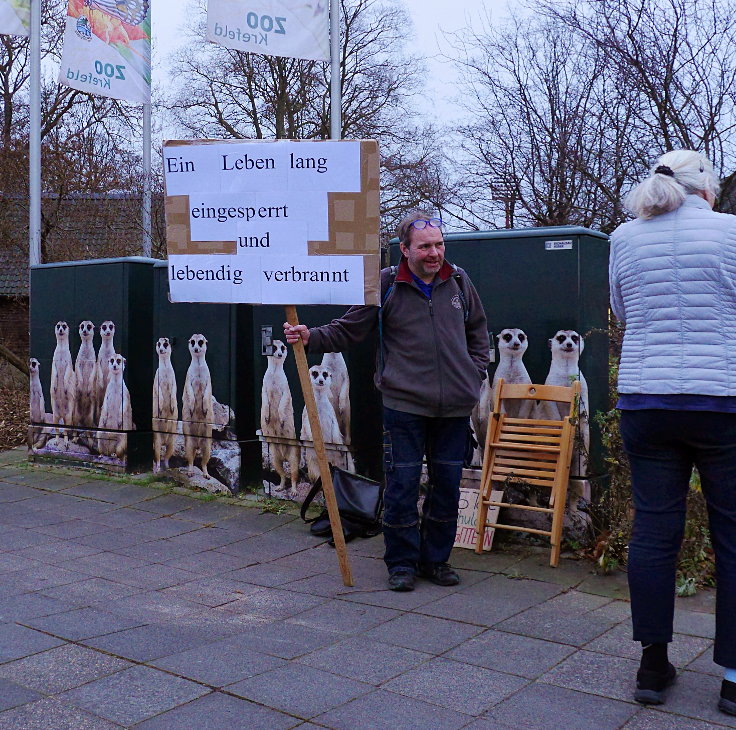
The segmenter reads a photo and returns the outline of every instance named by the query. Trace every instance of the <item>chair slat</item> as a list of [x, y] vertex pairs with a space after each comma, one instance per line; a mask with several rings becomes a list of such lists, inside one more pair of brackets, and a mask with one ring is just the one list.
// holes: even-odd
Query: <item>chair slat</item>
[[495, 451], [495, 458], [498, 459], [528, 460], [544, 462], [548, 462], [551, 464], [556, 464], [558, 459], [558, 454], [554, 452], [530, 452], [526, 453], [522, 450], [507, 450], [500, 448]]
[[[522, 478], [520, 477], [516, 480], [530, 485], [549, 488], [554, 488], [554, 482], [550, 480], [547, 480], [534, 477], [526, 477]], [[513, 482], [514, 475], [499, 474], [490, 476], [493, 482], [504, 483], [511, 477]]]
[[553, 401], [571, 403], [570, 393], [572, 388], [565, 386], [556, 386], [532, 384], [511, 384], [503, 383], [503, 392], [499, 389], [497, 396], [501, 400], [512, 399]]
[[498, 442], [502, 443], [507, 441], [515, 443], [527, 443], [531, 446], [543, 445], [545, 444], [549, 445], [558, 444], [561, 438], [561, 434], [530, 435], [526, 434], [519, 434], [506, 432], [502, 432], [498, 438]]
[[563, 421], [559, 420], [529, 419], [523, 419], [506, 417], [505, 424], [510, 426], [514, 426], [528, 424], [540, 427], [544, 426], [555, 427], [560, 427]]
[[551, 531], [535, 529], [536, 528], [527, 528], [519, 526], [509, 525], [497, 523], [488, 523], [487, 526], [496, 529], [503, 529], [512, 531], [523, 532], [548, 536], [551, 537], [552, 533]]
[[519, 477], [520, 479], [528, 476], [543, 480], [547, 480], [550, 482], [554, 482], [556, 472], [545, 471], [527, 468], [527, 469], [517, 467], [495, 466], [494, 465], [493, 474], [515, 476]]
[[492, 501], [491, 499], [483, 502], [489, 506], [496, 506], [500, 507], [520, 509], [545, 513], [549, 513], [550, 514], [554, 512], [554, 508], [537, 507], [529, 505], [522, 505], [511, 503]]
[[515, 426], [513, 425], [505, 426], [503, 430], [504, 433], [524, 434], [533, 435], [559, 435], [562, 431], [562, 421], [558, 427], [551, 426], [537, 427], [529, 425], [530, 426]]
[[511, 449], [526, 450], [531, 451], [531, 450], [550, 453], [560, 453], [560, 446], [551, 446], [543, 444], [535, 445], [531, 447], [527, 444], [519, 444], [512, 442], [493, 442], [489, 445], [496, 448]]

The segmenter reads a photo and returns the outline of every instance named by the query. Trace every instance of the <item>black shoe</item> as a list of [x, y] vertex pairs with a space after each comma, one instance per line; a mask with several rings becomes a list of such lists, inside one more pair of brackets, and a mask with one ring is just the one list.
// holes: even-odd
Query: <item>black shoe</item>
[[451, 568], [450, 564], [444, 563], [439, 563], [435, 564], [425, 564], [420, 566], [419, 573], [421, 577], [425, 578], [438, 585], [447, 587], [459, 584], [460, 578], [457, 572]]
[[637, 673], [637, 688], [634, 695], [634, 699], [639, 703], [651, 705], [659, 705], [664, 703], [664, 692], [668, 687], [674, 683], [676, 676], [676, 668], [669, 662], [667, 668], [664, 672], [643, 669], [639, 669]]
[[728, 680], [724, 679], [722, 683], [721, 691], [718, 706], [719, 710], [723, 713], [736, 716], [736, 682], [732, 682]]
[[403, 571], [397, 571], [389, 574], [388, 583], [391, 591], [406, 592], [413, 591], [415, 587], [415, 574], [411, 571], [405, 570]]

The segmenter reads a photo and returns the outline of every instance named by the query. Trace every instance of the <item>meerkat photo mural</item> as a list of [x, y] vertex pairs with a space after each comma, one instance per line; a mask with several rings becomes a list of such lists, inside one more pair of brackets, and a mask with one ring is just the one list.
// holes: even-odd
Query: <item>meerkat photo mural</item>
[[[301, 413], [301, 424], [298, 438], [295, 425], [296, 417], [292, 396], [292, 387], [283, 368], [290, 352], [282, 340], [274, 340], [266, 357], [267, 361], [261, 388], [261, 413], [259, 437], [262, 443], [263, 468], [267, 473], [264, 483], [265, 492], [279, 498], [302, 501], [319, 476], [319, 468], [312, 440], [312, 432], [305, 407]], [[328, 462], [349, 471], [355, 472], [354, 460], [351, 451], [351, 421], [350, 380], [345, 359], [341, 353], [324, 354], [320, 364], [311, 367], [309, 373], [323, 434]], [[299, 384], [295, 381], [295, 392], [299, 392]]]
[[[586, 477], [588, 471], [590, 439], [590, 422], [588, 386], [580, 367], [580, 356], [584, 349], [584, 339], [576, 330], [560, 329], [540, 346], [547, 348], [551, 359], [546, 377], [537, 372], [533, 380], [522, 360], [530, 347], [535, 347], [536, 343], [530, 343], [523, 329], [517, 328], [505, 328], [494, 338], [498, 349], [498, 361], [489, 378], [482, 384], [480, 400], [471, 417], [474, 432], [479, 443], [479, 449], [475, 452], [473, 466], [482, 467], [483, 448], [488, 427], [488, 421], [498, 383], [501, 378], [507, 383], [520, 384], [543, 382], [548, 385], [569, 386], [575, 379], [581, 382], [580, 401], [577, 408], [577, 431], [571, 467], [572, 478], [568, 490], [568, 513], [571, 519], [586, 521], [586, 516], [579, 511], [579, 506], [590, 501], [590, 487]], [[519, 402], [509, 401], [501, 405], [503, 410], [510, 418], [532, 418], [551, 421], [562, 420], [564, 414], [556, 402]], [[513, 485], [514, 494], [512, 501], [538, 507], [541, 496], [534, 487], [525, 487], [522, 479]], [[523, 519], [536, 519], [534, 515], [525, 515]]]
[[[154, 472], [167, 471], [183, 483], [213, 492], [230, 493], [238, 491], [240, 470], [240, 447], [234, 435], [234, 412], [229, 406], [218, 401], [213, 389], [213, 382], [208, 357], [217, 354], [216, 343], [210, 343], [204, 333], [194, 333], [182, 342], [171, 334], [159, 337], [153, 345], [157, 361], [152, 390], [152, 467]], [[222, 362], [215, 360], [215, 367], [222, 367]]]
[[[79, 336], [79, 345], [73, 358], [70, 340], [70, 325], [61, 319], [54, 327], [56, 343], [49, 373], [38, 358], [30, 357], [30, 409], [29, 448], [32, 453], [50, 455], [119, 466], [124, 466], [127, 456], [127, 433], [135, 429], [130, 396], [124, 375], [126, 359], [114, 349], [115, 324], [108, 319], [100, 325], [100, 348], [95, 352], [95, 323], [87, 318], [76, 326]], [[48, 377], [51, 412], [47, 413], [43, 387], [44, 377]]]
[[299, 473], [300, 447], [296, 440], [293, 405], [290, 387], [284, 369], [284, 364], [288, 355], [288, 349], [282, 341], [274, 340], [271, 347], [271, 355], [267, 356], [268, 365], [262, 382], [260, 419], [261, 435], [266, 439], [264, 449], [264, 459], [267, 469], [269, 464], [279, 477], [279, 483], [274, 488], [276, 492], [285, 493], [287, 489], [287, 478], [289, 483], [288, 496], [296, 499]]
[[171, 360], [171, 345], [168, 337], [163, 337], [158, 339], [155, 347], [158, 358], [158, 366], [154, 377], [153, 394], [152, 424], [153, 428], [153, 472], [169, 469], [169, 462], [174, 452], [178, 417], [177, 386], [175, 373]]

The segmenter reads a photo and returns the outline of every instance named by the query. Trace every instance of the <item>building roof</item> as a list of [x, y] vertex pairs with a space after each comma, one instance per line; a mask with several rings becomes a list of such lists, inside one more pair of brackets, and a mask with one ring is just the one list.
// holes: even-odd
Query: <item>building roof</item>
[[0, 296], [11, 297], [15, 297], [20, 296], [27, 297], [29, 293], [28, 255], [23, 256], [19, 251], [13, 250], [0, 250]]
[[[61, 198], [56, 195], [43, 196], [42, 203], [43, 263], [141, 255], [142, 251], [141, 195], [115, 192], [107, 194], [75, 194]], [[24, 196], [0, 195], [0, 296], [13, 297], [27, 297], [29, 292], [28, 261], [28, 198]], [[152, 208], [154, 251], [158, 240], [163, 237], [163, 200], [161, 195], [155, 195]]]

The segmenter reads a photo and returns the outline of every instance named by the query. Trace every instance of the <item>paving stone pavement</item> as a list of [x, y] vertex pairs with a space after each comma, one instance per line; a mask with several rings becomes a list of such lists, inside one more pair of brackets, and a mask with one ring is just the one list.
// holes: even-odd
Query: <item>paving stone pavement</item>
[[557, 570], [547, 567], [548, 551], [497, 551], [483, 556], [456, 550], [452, 562], [461, 570], [462, 585], [445, 589], [420, 580], [414, 593], [397, 594], [386, 589], [380, 537], [347, 545], [356, 586], [343, 587], [333, 549], [312, 537], [296, 515], [263, 513], [259, 509], [184, 494], [165, 483], [142, 484], [26, 465], [22, 450], [0, 453], [0, 730], [141, 728], [152, 729], [308, 728], [467, 729], [518, 728], [645, 729], [736, 727], [736, 721], [715, 709], [721, 677], [712, 660], [714, 595], [706, 593], [678, 601], [675, 643], [671, 654], [681, 674], [662, 709], [641, 708], [631, 698], [639, 648], [631, 641], [625, 575], [596, 577], [587, 563], [566, 559]]

